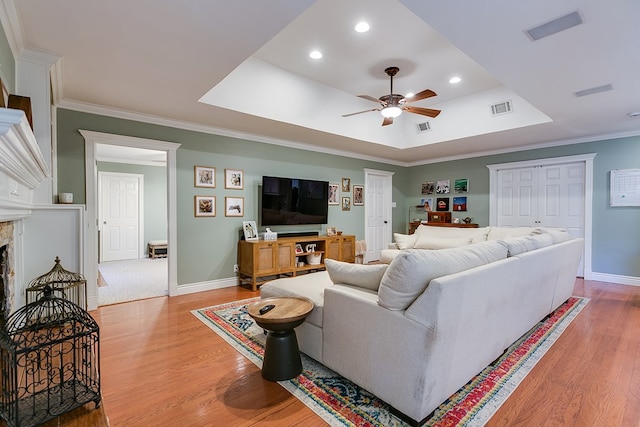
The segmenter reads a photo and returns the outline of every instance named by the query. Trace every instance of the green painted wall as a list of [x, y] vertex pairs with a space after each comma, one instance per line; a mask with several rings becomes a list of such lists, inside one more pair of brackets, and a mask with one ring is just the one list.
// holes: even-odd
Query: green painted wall
[[0, 77], [9, 94], [10, 93], [15, 93], [15, 60], [12, 53], [4, 29], [0, 24], [0, 42]]
[[[97, 165], [98, 172], [112, 172], [136, 174], [142, 174], [144, 182], [143, 186], [144, 196], [144, 243], [152, 240], [167, 240], [167, 197], [166, 168], [155, 166], [127, 164], [107, 162], [98, 162]], [[145, 253], [148, 251], [145, 243]]]
[[[72, 192], [77, 203], [85, 202], [84, 139], [79, 132], [80, 129], [173, 142], [182, 144], [177, 153], [178, 221], [178, 284], [187, 284], [231, 277], [236, 259], [236, 244], [243, 220], [258, 220], [258, 186], [263, 175], [272, 175], [324, 180], [339, 183], [343, 177], [350, 177], [352, 184], [364, 184], [364, 167], [393, 172], [393, 199], [400, 207], [406, 204], [404, 190], [407, 186], [407, 168], [244, 140], [67, 110], [59, 109], [57, 113], [58, 174], [58, 191]], [[340, 206], [330, 206], [328, 223], [359, 239], [364, 239], [364, 207], [352, 207], [350, 211], [342, 211]], [[216, 167], [216, 188], [194, 188], [194, 165]], [[194, 217], [194, 199], [195, 195], [216, 196], [217, 217]], [[226, 197], [245, 197], [245, 218], [224, 217], [224, 199]], [[245, 184], [243, 190], [224, 190], [224, 168], [244, 170]], [[393, 210], [393, 230], [400, 232], [406, 230], [406, 213], [402, 208]], [[274, 226], [273, 231], [322, 231], [324, 227], [314, 226]]]
[[469, 178], [468, 210], [465, 216], [470, 216], [482, 226], [489, 225], [489, 171], [485, 165], [594, 153], [598, 153], [594, 160], [593, 205], [593, 227], [592, 268], [593, 272], [633, 277], [640, 277], [640, 207], [609, 207], [609, 172], [614, 169], [640, 168], [640, 137], [624, 138], [503, 154], [411, 167], [408, 178], [410, 186], [407, 192], [407, 206], [419, 202], [421, 197], [421, 182], [426, 181], [436, 181], [440, 179], [450, 179], [452, 186], [454, 178]]

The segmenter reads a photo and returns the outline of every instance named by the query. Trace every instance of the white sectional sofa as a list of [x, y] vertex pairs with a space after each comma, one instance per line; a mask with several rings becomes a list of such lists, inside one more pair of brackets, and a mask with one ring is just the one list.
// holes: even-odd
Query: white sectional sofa
[[[415, 249], [395, 250], [389, 264], [362, 265], [326, 260], [327, 271], [272, 281], [263, 285], [260, 292], [263, 297], [297, 295], [312, 299], [315, 309], [296, 331], [301, 351], [369, 391], [388, 403], [405, 418], [416, 424], [422, 423], [440, 404], [499, 356], [511, 344], [571, 296], [583, 247], [583, 239], [570, 239], [566, 233], [555, 230], [494, 228], [485, 231], [477, 228], [472, 241], [462, 245], [460, 240], [451, 243], [456, 247], [435, 250]], [[458, 229], [448, 229], [452, 240], [464, 238]], [[444, 232], [438, 231], [438, 239], [445, 239]]]

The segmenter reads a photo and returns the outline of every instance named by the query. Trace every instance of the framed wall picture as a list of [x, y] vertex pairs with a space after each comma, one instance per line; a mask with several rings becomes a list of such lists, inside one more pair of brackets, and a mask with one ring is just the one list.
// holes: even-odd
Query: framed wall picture
[[229, 169], [225, 169], [225, 189], [243, 189], [244, 181], [244, 175], [242, 170]]
[[434, 202], [432, 197], [430, 198], [422, 198], [421, 200], [421, 204], [425, 212], [431, 212], [434, 208]]
[[438, 194], [448, 194], [450, 191], [450, 180], [438, 180], [436, 185], [435, 192]]
[[250, 241], [260, 240], [259, 239], [257, 228], [255, 221], [243, 221], [243, 228], [244, 236], [245, 240]]
[[462, 178], [464, 179], [455, 179], [454, 182], [454, 192], [457, 193], [467, 193], [468, 191], [469, 180], [466, 178]]
[[230, 217], [240, 217], [244, 216], [244, 197], [230, 197], [226, 196], [225, 199], [225, 216]]
[[364, 204], [364, 187], [361, 185], [353, 185], [353, 205], [356, 206], [363, 206]]
[[350, 178], [347, 178], [343, 177], [342, 180], [342, 192], [350, 192], [351, 190], [351, 183]]
[[342, 197], [342, 211], [350, 211], [351, 204], [351, 200], [350, 197]]
[[329, 188], [328, 205], [338, 205], [340, 204], [339, 197], [339, 189], [340, 185], [335, 183], [329, 183]]
[[195, 165], [194, 168], [194, 186], [197, 187], [216, 188], [215, 177], [215, 168], [207, 166], [199, 166]]
[[453, 205], [453, 211], [467, 211], [467, 197], [465, 196], [456, 196], [458, 197], [453, 197], [453, 202], [452, 207]]
[[447, 197], [445, 198], [437, 198], [436, 201], [436, 211], [449, 211], [449, 198]]
[[216, 196], [194, 196], [194, 213], [195, 217], [216, 217]]
[[435, 182], [431, 181], [427, 181], [422, 183], [422, 194], [433, 194], [435, 190]]

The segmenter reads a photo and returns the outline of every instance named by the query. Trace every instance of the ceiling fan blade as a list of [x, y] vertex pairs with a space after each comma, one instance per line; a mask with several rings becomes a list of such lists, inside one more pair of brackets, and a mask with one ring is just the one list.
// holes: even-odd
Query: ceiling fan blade
[[368, 95], [358, 95], [358, 97], [372, 101], [378, 103], [383, 103], [380, 101], [381, 100]]
[[438, 116], [440, 114], [441, 110], [418, 107], [410, 106], [406, 106], [402, 108], [405, 111], [430, 117], [434, 118]]
[[342, 117], [349, 117], [355, 115], [364, 113], [374, 111], [378, 111], [378, 109], [368, 109], [370, 110], [366, 110], [352, 113], [342, 115]]
[[406, 99], [406, 102], [413, 102], [428, 98], [430, 97], [437, 96], [437, 94], [433, 91], [429, 89], [426, 89], [414, 95], [413, 97]]
[[388, 117], [383, 119], [382, 126], [384, 126], [388, 125], [393, 124], [393, 119], [392, 117]]

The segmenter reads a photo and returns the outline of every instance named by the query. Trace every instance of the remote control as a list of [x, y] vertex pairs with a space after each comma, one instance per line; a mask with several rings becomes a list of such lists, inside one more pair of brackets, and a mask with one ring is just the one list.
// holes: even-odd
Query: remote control
[[276, 306], [272, 304], [262, 307], [259, 311], [259, 313], [262, 315], [266, 313], [275, 307]]

